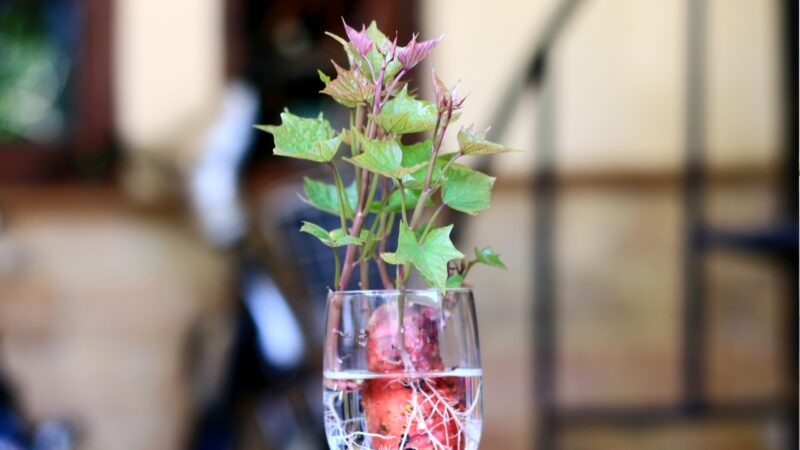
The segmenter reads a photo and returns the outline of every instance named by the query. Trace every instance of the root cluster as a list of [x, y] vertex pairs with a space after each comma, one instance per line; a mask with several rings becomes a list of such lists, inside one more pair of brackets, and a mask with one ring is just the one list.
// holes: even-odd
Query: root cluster
[[368, 380], [361, 392], [363, 402], [372, 405], [372, 411], [368, 414], [355, 414], [350, 420], [340, 417], [337, 407], [345, 393], [341, 391], [331, 398], [326, 410], [326, 420], [331, 438], [337, 442], [340, 449], [355, 450], [464, 450], [469, 442], [477, 443], [477, 427], [471, 426], [475, 420], [475, 410], [479, 404], [481, 384], [468, 406], [463, 403], [464, 396], [462, 379], [455, 377], [438, 377], [433, 378], [405, 378]]

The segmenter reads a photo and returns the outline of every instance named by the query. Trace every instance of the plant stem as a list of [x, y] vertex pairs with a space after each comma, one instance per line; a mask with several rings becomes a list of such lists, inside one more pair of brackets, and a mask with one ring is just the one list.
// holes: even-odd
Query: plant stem
[[[361, 191], [359, 195], [359, 202], [354, 216], [350, 236], [359, 236], [363, 222], [366, 216], [365, 205], [367, 202], [365, 189], [369, 181], [369, 172], [364, 170], [362, 175]], [[352, 274], [354, 255], [355, 257], [355, 245], [349, 244], [346, 248], [344, 265], [342, 273], [339, 279], [339, 285], [338, 290], [345, 290], [350, 278]]]
[[[352, 113], [351, 114], [350, 129], [358, 131], [362, 125], [362, 113], [364, 105], [361, 104], [357, 106], [355, 113], [355, 125], [353, 124]], [[358, 152], [357, 140], [351, 133], [350, 138], [351, 156], [357, 156]], [[356, 187], [357, 191], [360, 190], [361, 167], [354, 166], [355, 170], [355, 174], [354, 178], [356, 182]]]
[[[387, 179], [381, 176], [382, 189], [384, 194], [380, 204], [378, 210], [375, 214], [380, 220], [374, 220], [369, 230], [365, 241], [364, 248], [369, 248], [375, 238], [375, 236], [382, 236], [384, 231], [386, 213], [384, 211], [385, 208], [390, 196], [397, 189], [393, 189], [387, 193]], [[376, 227], [379, 231], [377, 235], [376, 234]]]
[[434, 223], [438, 215], [444, 207], [444, 203], [441, 203], [434, 212], [431, 217], [423, 232], [422, 236], [420, 238], [420, 243], [424, 242]]
[[339, 252], [337, 248], [333, 247], [332, 249], [334, 256], [335, 268], [335, 272], [334, 287], [339, 279], [341, 271], [341, 264], [340, 259]]
[[[434, 128], [434, 138], [432, 144], [432, 149], [427, 171], [423, 185], [423, 189], [417, 204], [413, 212], [409, 229], [413, 232], [417, 225], [421, 219], [425, 204], [430, 197], [434, 190], [431, 185], [433, 173], [437, 157], [452, 115], [452, 104], [444, 114], [438, 114], [436, 124]], [[401, 290], [405, 290], [406, 284], [410, 275], [410, 270], [404, 272], [402, 278], [397, 280]], [[433, 216], [423, 237], [426, 237], [432, 223], [435, 218]], [[438, 210], [434, 213], [439, 214]]]
[[435, 129], [435, 134], [432, 146], [432, 150], [422, 192], [420, 198], [412, 215], [410, 229], [414, 229], [420, 220], [424, 206], [433, 191], [431, 187], [431, 182], [434, 169], [439, 150], [443, 141], [444, 135], [449, 123], [452, 113], [452, 109], [448, 109], [444, 116], [444, 121], [441, 120], [442, 116], [438, 114]]
[[395, 87], [401, 78], [407, 73], [406, 69], [402, 69], [392, 81], [392, 82], [386, 90], [386, 94], [383, 100], [382, 99], [381, 107], [388, 101]]
[[388, 236], [391, 231], [392, 225], [396, 218], [394, 213], [389, 215], [389, 221], [388, 229], [384, 230], [387, 218], [385, 213], [381, 215], [381, 237], [378, 250], [378, 254], [375, 259], [381, 279], [385, 289], [392, 289], [393, 284], [385, 263], [380, 256], [380, 254], [385, 252]]
[[401, 207], [401, 218], [403, 223], [408, 227], [407, 213], [405, 191], [402, 180], [398, 179], [399, 189], [400, 189]]
[[340, 176], [334, 162], [331, 160], [328, 164], [334, 178], [335, 184], [339, 199], [339, 214], [340, 218], [341, 226], [345, 233], [348, 233], [346, 219], [348, 206], [345, 200], [344, 189]]
[[376, 174], [372, 178], [372, 180], [367, 198], [367, 202], [364, 206], [365, 210], [369, 210], [377, 189], [377, 186], [380, 176]]
[[[361, 267], [360, 272], [360, 278], [359, 282], [361, 289], [365, 290], [369, 289], [369, 261], [366, 252], [368, 248], [370, 237], [375, 229], [375, 224], [377, 221], [377, 215], [373, 218], [373, 222], [368, 235], [367, 240], [359, 250], [359, 255], [358, 263]], [[369, 194], [367, 194], [367, 201], [366, 210], [369, 211], [369, 206], [375, 196], [375, 192], [378, 187], [378, 179], [380, 176], [376, 174], [372, 179], [372, 183], [369, 189]], [[382, 210], [385, 203], [381, 203], [381, 208]]]
[[396, 267], [395, 282], [395, 288], [402, 291], [405, 290], [404, 281], [403, 283], [404, 278], [403, 273], [404, 275], [404, 265], [399, 263]]
[[353, 214], [352, 208], [350, 204], [349, 198], [347, 198], [346, 189], [344, 185], [343, 180], [339, 171], [336, 165], [332, 161], [332, 165], [334, 170], [334, 175], [340, 187], [342, 194], [344, 198], [345, 217], [352, 216]]
[[460, 151], [454, 155], [445, 165], [442, 169], [442, 173], [444, 174], [451, 164], [456, 160], [463, 156], [463, 155]]
[[[360, 288], [363, 290], [369, 290], [369, 271], [368, 260], [362, 257], [359, 263], [360, 267]], [[362, 246], [360, 252], [363, 252], [365, 250]]]
[[[351, 236], [358, 237], [371, 199], [367, 199], [367, 192], [365, 191], [370, 178], [370, 172], [366, 170], [362, 170], [361, 183], [359, 187], [358, 205], [354, 215], [353, 224], [351, 231]], [[346, 247], [344, 266], [343, 271], [339, 280], [339, 290], [344, 290], [348, 284], [352, 274], [353, 262], [355, 255], [355, 246], [351, 244]], [[380, 68], [380, 73], [376, 82], [376, 91], [373, 97], [373, 115], [377, 115], [380, 111], [380, 97], [385, 74], [386, 62], [385, 58]], [[369, 126], [368, 138], [373, 139], [377, 131], [377, 123], [372, 120], [368, 120]]]
[[465, 279], [471, 269], [477, 262], [477, 260], [473, 260], [469, 262], [468, 262], [466, 267], [462, 275]]

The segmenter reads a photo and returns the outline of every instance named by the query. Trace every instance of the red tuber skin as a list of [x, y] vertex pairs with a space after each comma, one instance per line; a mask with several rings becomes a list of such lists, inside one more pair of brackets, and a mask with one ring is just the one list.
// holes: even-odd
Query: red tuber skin
[[[373, 447], [377, 449], [426, 450], [460, 450], [464, 449], [465, 439], [460, 434], [457, 419], [446, 413], [444, 404], [433, 399], [440, 399], [459, 411], [464, 410], [456, 378], [448, 377], [424, 378], [408, 378], [399, 343], [397, 308], [393, 305], [386, 304], [375, 311], [368, 324], [367, 353], [369, 371], [384, 373], [397, 373], [397, 379], [371, 379], [362, 392], [362, 401], [369, 432], [387, 437], [373, 437]], [[439, 352], [438, 331], [435, 311], [431, 308], [412, 309], [405, 311], [403, 321], [404, 327], [403, 340], [408, 359], [415, 372], [438, 372], [445, 368]]]

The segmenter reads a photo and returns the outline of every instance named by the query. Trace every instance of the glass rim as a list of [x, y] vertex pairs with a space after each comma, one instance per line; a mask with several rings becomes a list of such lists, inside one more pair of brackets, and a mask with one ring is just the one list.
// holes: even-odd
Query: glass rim
[[[328, 290], [328, 297], [336, 295], [356, 296], [354, 295], [369, 296], [392, 295], [399, 295], [403, 291], [396, 289], [368, 289], [366, 290]], [[423, 294], [428, 295], [433, 294], [437, 294], [441, 295], [442, 291], [436, 288], [418, 288], [416, 289], [405, 289], [404, 292], [408, 294]], [[461, 292], [466, 293], [471, 293], [474, 289], [470, 287], [460, 287], [456, 288], [446, 288], [444, 292], [447, 293], [457, 293]]]

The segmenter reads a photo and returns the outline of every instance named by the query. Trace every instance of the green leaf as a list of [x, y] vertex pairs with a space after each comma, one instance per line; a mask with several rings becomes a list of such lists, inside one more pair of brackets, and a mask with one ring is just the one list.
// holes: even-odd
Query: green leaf
[[[413, 210], [416, 206], [421, 196], [421, 190], [415, 189], [404, 188], [406, 210], [410, 211]], [[402, 197], [400, 191], [398, 190], [391, 194], [385, 208], [386, 212], [402, 212]], [[433, 201], [429, 198], [426, 202], [426, 206], [433, 205]]]
[[402, 264], [398, 259], [396, 253], [392, 252], [385, 252], [380, 254], [380, 256], [383, 260], [384, 261], [389, 264], [394, 265]]
[[[411, 176], [404, 179], [404, 186], [411, 189], [420, 190], [424, 188], [424, 183], [425, 171], [423, 170], [421, 174], [416, 173]], [[441, 174], [441, 169], [438, 165], [434, 170], [431, 181], [431, 187], [438, 188], [445, 184], [446, 180]]]
[[[372, 21], [366, 31], [367, 36], [374, 41], [374, 45], [366, 55], [366, 59], [368, 59], [375, 73], [375, 77], [378, 76], [384, 57], [381, 52], [386, 56], [391, 49], [392, 43], [378, 28], [376, 22]], [[402, 66], [396, 58], [387, 63], [384, 73], [384, 80], [390, 79], [396, 75], [402, 67]], [[363, 63], [362, 71], [367, 74], [371, 73], [366, 63]], [[376, 79], [371, 78], [373, 82]]]
[[318, 69], [317, 71], [320, 79], [325, 85], [329, 84], [331, 82], [331, 78], [323, 72], [322, 71]]
[[420, 163], [427, 163], [430, 159], [432, 148], [432, 139], [426, 139], [426, 140], [409, 145], [401, 145], [403, 152], [402, 165], [405, 167], [411, 167]]
[[[339, 196], [335, 185], [317, 181], [304, 176], [304, 187], [306, 198], [301, 197], [303, 201], [317, 209], [327, 212], [334, 215], [339, 215]], [[345, 188], [345, 200], [347, 201], [346, 210], [346, 218], [351, 219], [356, 208], [357, 198], [356, 186], [354, 182], [351, 185]]]
[[318, 225], [305, 221], [299, 231], [305, 232], [314, 236], [320, 240], [325, 245], [329, 247], [339, 247], [352, 244], [355, 245], [362, 245], [366, 237], [366, 230], [362, 230], [359, 237], [350, 236], [341, 228], [336, 229], [329, 232]]
[[360, 70], [353, 69], [345, 70], [334, 62], [333, 63], [338, 76], [332, 82], [325, 73], [320, 72], [320, 78], [326, 86], [320, 92], [330, 96], [339, 103], [349, 108], [353, 108], [363, 103], [371, 100], [374, 94], [375, 86]]
[[276, 155], [309, 160], [317, 162], [326, 162], [331, 160], [336, 153], [342, 141], [342, 135], [336, 133], [328, 122], [323, 118], [322, 113], [316, 118], [305, 118], [294, 115], [287, 110], [280, 114], [282, 124], [280, 126], [270, 125], [256, 125], [257, 129], [268, 132], [274, 136], [275, 146], [273, 153]]
[[476, 261], [484, 264], [503, 269], [507, 269], [505, 265], [500, 259], [500, 255], [493, 250], [492, 248], [487, 246], [482, 249], [476, 247], [475, 250]]
[[461, 274], [454, 274], [447, 279], [446, 286], [448, 288], [458, 288], [462, 287], [462, 284], [464, 280], [464, 276]]
[[452, 229], [452, 225], [431, 230], [424, 242], [419, 243], [413, 231], [409, 229], [406, 225], [401, 223], [396, 254], [396, 260], [400, 263], [412, 263], [419, 271], [429, 284], [443, 291], [445, 289], [448, 276], [447, 263], [454, 259], [460, 259], [465, 256], [453, 246], [449, 236]]
[[[399, 190], [393, 190], [382, 211], [392, 213], [397, 213], [402, 211], [402, 197]], [[421, 189], [404, 188], [406, 208], [408, 211], [412, 211], [416, 206], [421, 196]], [[369, 208], [370, 212], [376, 213], [380, 212], [381, 201], [375, 201], [372, 202]], [[432, 199], [428, 198], [426, 202], [426, 206], [431, 206], [435, 204]]]
[[466, 129], [462, 127], [457, 134], [457, 138], [460, 153], [467, 155], [474, 155], [491, 154], [511, 152], [519, 152], [522, 150], [507, 147], [486, 140], [485, 135], [488, 130], [481, 132], [475, 132], [472, 125]]
[[390, 178], [401, 178], [419, 169], [424, 163], [409, 167], [403, 167], [402, 163], [403, 153], [401, 148], [396, 139], [391, 139], [383, 141], [370, 139], [366, 138], [359, 134], [353, 133], [352, 139], [358, 139], [360, 146], [364, 151], [355, 157], [343, 159], [349, 162], [368, 171]]
[[437, 108], [433, 103], [425, 101], [417, 100], [407, 94], [407, 86], [404, 86], [403, 90], [394, 98], [386, 103], [377, 116], [369, 115], [380, 127], [389, 133], [404, 134], [421, 132], [431, 130], [435, 127], [437, 118]]
[[472, 215], [475, 215], [489, 207], [492, 188], [496, 177], [492, 177], [461, 164], [453, 163], [447, 169], [445, 176], [446, 180], [442, 192], [442, 199], [445, 204], [452, 209]]
[[[423, 187], [429, 161], [432, 150], [432, 143], [430, 139], [411, 145], [403, 145], [403, 160], [402, 165], [409, 168], [419, 165], [422, 167], [403, 178], [404, 186], [411, 189], [421, 190]], [[435, 161], [431, 181], [431, 185], [437, 188], [443, 185], [445, 181], [441, 171], [443, 167], [450, 155], [442, 155]]]

